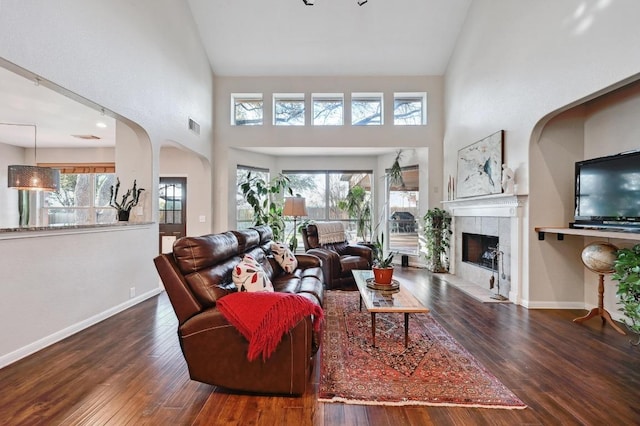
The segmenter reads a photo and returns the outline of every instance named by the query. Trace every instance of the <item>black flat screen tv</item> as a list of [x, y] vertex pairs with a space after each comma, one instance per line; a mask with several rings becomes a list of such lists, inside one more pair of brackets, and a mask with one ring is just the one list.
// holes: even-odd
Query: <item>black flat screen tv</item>
[[615, 155], [576, 162], [575, 167], [575, 220], [574, 227], [617, 228], [621, 230], [640, 231], [640, 150]]

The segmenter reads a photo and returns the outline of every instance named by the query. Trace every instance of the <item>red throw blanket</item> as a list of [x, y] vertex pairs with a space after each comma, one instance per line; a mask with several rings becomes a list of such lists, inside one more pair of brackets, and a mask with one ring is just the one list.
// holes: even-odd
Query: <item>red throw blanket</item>
[[216, 304], [220, 311], [230, 323], [236, 327], [249, 342], [247, 358], [252, 362], [262, 353], [263, 361], [267, 359], [275, 350], [283, 335], [292, 328], [304, 317], [310, 315], [314, 316], [314, 330], [319, 331], [320, 323], [323, 317], [323, 311], [320, 306], [301, 296], [294, 294], [274, 292], [236, 292], [219, 299]]

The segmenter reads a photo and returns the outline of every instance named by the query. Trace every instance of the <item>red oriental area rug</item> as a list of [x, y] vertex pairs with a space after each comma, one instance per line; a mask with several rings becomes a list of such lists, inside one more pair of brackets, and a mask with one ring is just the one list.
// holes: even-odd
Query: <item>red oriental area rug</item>
[[512, 409], [523, 409], [527, 406], [487, 370], [466, 350], [429, 314], [410, 314], [408, 349], [404, 345], [404, 316], [400, 314], [389, 314], [377, 313], [376, 318], [376, 348], [371, 347], [371, 315], [364, 309], [359, 312], [359, 292], [328, 291], [325, 296], [324, 310], [325, 318], [321, 348], [321, 365], [319, 389], [319, 401], [372, 405], [431, 405]]

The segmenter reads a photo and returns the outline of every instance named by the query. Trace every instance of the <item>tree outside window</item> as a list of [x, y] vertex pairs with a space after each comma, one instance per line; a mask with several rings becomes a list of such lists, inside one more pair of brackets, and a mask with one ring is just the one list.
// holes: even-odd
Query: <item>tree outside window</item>
[[312, 94], [313, 103], [313, 125], [322, 126], [339, 125], [343, 125], [343, 120], [344, 98], [343, 94]]
[[426, 124], [426, 93], [396, 93], [394, 96], [394, 125], [421, 125]]
[[244, 126], [259, 125], [263, 125], [263, 101], [262, 94], [232, 94], [232, 125]]
[[352, 125], [357, 126], [378, 125], [382, 125], [383, 121], [383, 97], [382, 93], [353, 93], [351, 103]]
[[279, 126], [304, 126], [305, 122], [305, 111], [304, 94], [274, 94], [274, 125]]
[[[346, 209], [341, 208], [341, 201], [345, 200], [350, 188], [356, 185], [365, 186], [370, 197], [371, 185], [371, 171], [283, 171], [290, 179], [292, 189], [295, 194], [299, 194], [306, 199], [306, 204], [308, 215], [304, 220], [325, 221], [342, 221], [351, 240], [356, 240], [356, 219], [350, 217]], [[293, 224], [287, 223], [289, 227]], [[292, 230], [288, 228], [288, 233]]]
[[60, 173], [60, 187], [58, 191], [45, 194], [45, 211], [48, 225], [89, 224], [111, 223], [116, 221], [116, 211], [109, 206], [110, 188], [115, 182], [115, 173]]

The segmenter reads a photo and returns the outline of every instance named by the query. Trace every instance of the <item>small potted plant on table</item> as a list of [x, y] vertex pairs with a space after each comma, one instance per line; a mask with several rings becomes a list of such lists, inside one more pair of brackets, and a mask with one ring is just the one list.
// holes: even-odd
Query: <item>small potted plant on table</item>
[[384, 251], [384, 234], [382, 233], [380, 237], [376, 239], [374, 247], [372, 272], [373, 270], [374, 277], [374, 281], [376, 284], [387, 285], [391, 285], [393, 274], [393, 267], [392, 263], [395, 252], [390, 252], [385, 258]]

